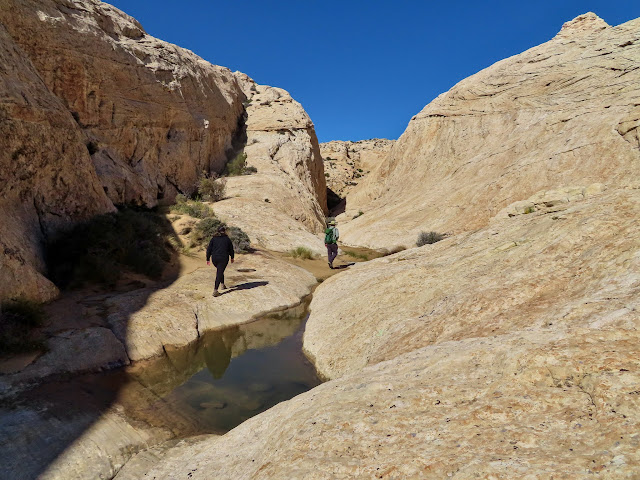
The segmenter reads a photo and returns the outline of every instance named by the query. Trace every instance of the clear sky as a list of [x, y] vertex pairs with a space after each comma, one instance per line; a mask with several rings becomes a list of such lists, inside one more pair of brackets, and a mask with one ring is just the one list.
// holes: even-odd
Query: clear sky
[[233, 0], [108, 0], [114, 5], [139, 20], [149, 34], [191, 50], [210, 62], [246, 73], [259, 83], [284, 88], [303, 105], [313, 121], [320, 141], [378, 138], [396, 139], [402, 134], [410, 119], [435, 97], [451, 88], [455, 83], [498, 61], [550, 40], [560, 29], [563, 23], [591, 10], [612, 26], [640, 17], [640, 0], [538, 0], [534, 1], [502, 0], [449, 1], [427, 0], [295, 0]]

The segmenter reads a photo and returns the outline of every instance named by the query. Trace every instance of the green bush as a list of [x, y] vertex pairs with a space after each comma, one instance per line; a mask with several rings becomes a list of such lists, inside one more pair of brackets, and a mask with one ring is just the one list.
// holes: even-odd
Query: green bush
[[250, 251], [250, 240], [247, 234], [239, 228], [234, 226], [228, 226], [216, 217], [209, 217], [198, 222], [191, 234], [192, 246], [206, 246], [212, 237], [216, 235], [219, 227], [224, 225], [227, 229], [227, 233], [233, 244], [235, 253], [246, 253]]
[[242, 152], [237, 155], [234, 159], [227, 163], [225, 167], [224, 174], [228, 176], [236, 176], [249, 174], [258, 172], [255, 167], [247, 167], [246, 162], [247, 157], [246, 153]]
[[311, 250], [305, 247], [300, 246], [293, 249], [290, 251], [290, 255], [295, 258], [308, 259], [313, 259], [315, 256]]
[[211, 176], [205, 175], [199, 180], [198, 187], [198, 192], [202, 199], [206, 201], [216, 202], [221, 200], [224, 198], [226, 187], [226, 178], [216, 178], [216, 176]]
[[246, 253], [251, 251], [250, 244], [250, 240], [247, 234], [238, 227], [232, 226], [228, 228], [228, 234], [233, 243], [235, 252], [242, 253]]
[[47, 245], [47, 261], [50, 277], [60, 287], [78, 287], [88, 283], [93, 283], [113, 285], [127, 269], [157, 280], [161, 275], [165, 265], [171, 258], [171, 247], [169, 238], [175, 234], [166, 220], [153, 212], [124, 209], [114, 213], [96, 216], [90, 220], [60, 234]]
[[42, 340], [36, 336], [34, 329], [43, 325], [44, 319], [44, 313], [41, 305], [24, 300], [16, 300], [2, 304], [0, 311], [0, 354], [17, 353], [40, 350], [46, 350]]
[[213, 216], [214, 214], [210, 207], [200, 201], [194, 200], [188, 200], [183, 196], [179, 195], [175, 198], [177, 203], [170, 208], [171, 212], [183, 214], [202, 219]]
[[440, 241], [446, 237], [446, 235], [432, 231], [428, 232], [420, 232], [416, 244], [419, 247], [428, 244], [432, 244]]

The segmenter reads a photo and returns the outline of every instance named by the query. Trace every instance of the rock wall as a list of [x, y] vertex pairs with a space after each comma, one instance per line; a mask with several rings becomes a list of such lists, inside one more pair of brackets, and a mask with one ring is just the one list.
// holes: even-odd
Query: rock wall
[[345, 196], [375, 168], [383, 162], [394, 144], [394, 140], [380, 139], [353, 141], [332, 141], [320, 144], [320, 151], [324, 162], [328, 188], [341, 197]]
[[83, 133], [61, 101], [52, 94], [23, 50], [13, 40], [4, 25], [0, 24], [0, 98], [0, 136], [3, 146], [0, 150], [0, 208], [3, 213], [0, 222], [0, 299], [25, 296], [45, 301], [57, 296], [57, 288], [41, 274], [45, 271], [43, 243], [58, 227], [68, 222], [112, 210], [113, 206], [105, 194], [91, 162]]
[[276, 251], [287, 251], [300, 245], [319, 253], [324, 251], [321, 235], [327, 212], [327, 195], [323, 164], [313, 123], [301, 105], [282, 89], [257, 84], [246, 75], [238, 72], [236, 74], [248, 100], [246, 108], [246, 143], [242, 149], [248, 166], [257, 169], [256, 173], [228, 178], [226, 199], [213, 205], [216, 214], [245, 230], [255, 244]]
[[244, 97], [233, 75], [228, 69], [209, 64], [189, 51], [147, 35], [137, 21], [110, 5], [94, 0], [8, 0], [9, 6], [0, 11], [0, 20], [31, 60], [51, 92], [61, 99], [85, 134], [89, 151], [106, 193], [114, 204], [134, 204], [154, 206], [158, 200], [175, 196], [176, 190], [191, 193], [201, 171], [222, 170], [226, 161], [225, 150], [229, 148], [241, 114]]
[[[1, 167], [0, 203], [6, 213], [1, 223], [0, 243], [4, 253], [0, 262], [0, 299], [23, 296], [44, 302], [53, 298], [58, 291], [45, 277], [43, 244], [60, 228], [123, 204], [152, 207], [159, 203], [172, 201], [178, 192], [191, 194], [203, 172], [221, 172], [247, 129], [252, 145], [247, 146], [250, 163], [260, 167], [261, 181], [256, 184], [241, 178], [230, 181], [231, 195], [273, 199], [275, 227], [259, 222], [249, 232], [255, 238], [286, 223], [286, 230], [319, 248], [313, 234], [322, 228], [326, 206], [326, 188], [314, 127], [304, 110], [283, 90], [256, 85], [248, 77], [208, 63], [189, 51], [147, 35], [137, 21], [112, 6], [96, 0], [7, 0], [0, 9], [2, 79], [1, 132], [8, 143], [0, 154]], [[259, 91], [263, 98], [245, 111], [244, 100]]]
[[341, 236], [348, 243], [378, 248], [398, 245], [413, 246], [420, 231], [459, 232], [480, 228], [502, 208], [544, 189], [598, 183], [620, 186], [639, 177], [640, 171], [639, 127], [640, 123], [640, 68], [640, 19], [615, 27], [608, 26], [593, 14], [587, 14], [567, 23], [555, 38], [544, 44], [502, 61], [462, 81], [433, 101], [414, 117], [385, 162], [347, 197], [347, 206], [365, 211], [364, 215], [346, 224], [342, 221]]

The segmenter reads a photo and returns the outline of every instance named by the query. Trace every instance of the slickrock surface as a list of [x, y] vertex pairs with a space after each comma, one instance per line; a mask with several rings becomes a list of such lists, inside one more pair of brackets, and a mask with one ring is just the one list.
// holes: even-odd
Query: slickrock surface
[[320, 253], [324, 248], [320, 234], [323, 228], [326, 211], [326, 186], [323, 171], [323, 165], [313, 124], [304, 109], [285, 90], [257, 84], [244, 74], [236, 74], [250, 102], [246, 108], [247, 114], [246, 127], [247, 141], [243, 151], [247, 157], [246, 164], [257, 169], [257, 173], [228, 178], [226, 192], [228, 198], [213, 205], [216, 214], [243, 229], [257, 245], [276, 251], [286, 251], [301, 245]]
[[315, 292], [304, 342], [322, 372], [333, 380], [253, 418], [222, 437], [209, 437], [178, 445], [165, 452], [146, 455], [123, 468], [116, 479], [151, 478], [273, 478], [473, 478], [494, 476], [508, 478], [633, 478], [640, 467], [640, 334], [640, 225], [640, 189], [624, 189], [575, 200], [563, 206], [495, 220], [485, 229], [360, 265], [323, 283]]
[[[207, 431], [207, 427], [198, 422], [202, 417], [202, 408], [220, 408], [215, 406], [192, 406], [183, 402], [177, 407], [171, 392], [200, 370], [207, 367], [212, 346], [205, 349], [194, 343], [185, 348], [166, 348], [167, 355], [148, 361], [139, 363], [127, 369], [127, 373], [112, 373], [102, 377], [88, 375], [72, 379], [69, 383], [55, 382], [41, 386], [23, 395], [21, 401], [26, 404], [17, 411], [0, 406], [0, 453], [4, 461], [0, 464], [0, 477], [18, 480], [35, 478], [62, 479], [112, 478], [138, 451], [146, 450], [135, 458], [135, 464], [151, 456], [155, 450], [163, 451], [176, 443], [175, 437], [185, 437]], [[259, 349], [276, 344], [297, 330], [300, 317], [293, 316], [240, 325], [227, 331], [220, 337], [205, 337], [204, 342], [221, 340], [229, 350], [230, 357], [234, 358], [251, 349]], [[255, 397], [242, 398], [231, 390], [228, 401], [251, 411], [251, 402], [260, 405]], [[210, 384], [202, 384], [204, 396], [214, 387]]]
[[349, 215], [341, 217], [341, 236], [346, 243], [376, 248], [398, 245], [413, 246], [420, 231], [455, 233], [481, 228], [504, 207], [546, 189], [597, 183], [623, 185], [640, 177], [640, 18], [616, 27], [608, 26], [593, 14], [587, 14], [565, 25], [561, 33], [549, 42], [502, 61], [462, 81], [433, 101], [411, 120], [407, 129], [393, 147], [387, 160], [348, 195], [347, 206], [352, 210], [364, 210], [366, 214], [352, 221]]
[[327, 187], [342, 198], [369, 173], [383, 162], [389, 153], [395, 141], [384, 139], [371, 139], [353, 142], [349, 141], [332, 141], [320, 144], [320, 151], [323, 159], [327, 181]]

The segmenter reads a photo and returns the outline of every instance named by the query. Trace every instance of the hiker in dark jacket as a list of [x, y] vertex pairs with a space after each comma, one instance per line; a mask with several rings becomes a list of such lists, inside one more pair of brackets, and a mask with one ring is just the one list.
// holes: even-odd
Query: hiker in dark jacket
[[339, 232], [336, 226], [336, 220], [329, 221], [328, 227], [325, 231], [325, 245], [327, 249], [328, 255], [328, 263], [330, 268], [333, 269], [333, 263], [338, 253], [338, 248], [337, 241], [339, 237]]
[[232, 264], [234, 261], [234, 250], [232, 242], [226, 233], [226, 227], [220, 226], [217, 231], [217, 234], [212, 237], [207, 248], [206, 255], [207, 265], [210, 265], [210, 258], [217, 270], [213, 295], [215, 297], [220, 296], [218, 289], [220, 286], [223, 290], [227, 288], [224, 282], [224, 272], [228, 264], [230, 258]]

